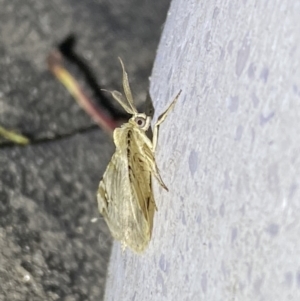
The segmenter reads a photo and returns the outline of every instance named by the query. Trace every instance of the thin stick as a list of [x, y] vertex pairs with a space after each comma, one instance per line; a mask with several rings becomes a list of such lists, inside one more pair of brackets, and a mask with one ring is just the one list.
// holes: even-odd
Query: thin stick
[[64, 67], [62, 63], [63, 59], [59, 51], [54, 51], [49, 54], [48, 60], [48, 65], [49, 69], [54, 75], [65, 87], [74, 98], [77, 102], [96, 123], [107, 132], [112, 136], [113, 130], [120, 124], [109, 117], [100, 110], [89, 98], [84, 92], [77, 81]]
[[20, 134], [18, 134], [12, 131], [7, 130], [1, 126], [0, 127], [0, 136], [1, 136], [8, 140], [13, 142], [14, 143], [20, 144], [22, 145], [26, 145], [30, 143], [30, 140], [26, 137]]

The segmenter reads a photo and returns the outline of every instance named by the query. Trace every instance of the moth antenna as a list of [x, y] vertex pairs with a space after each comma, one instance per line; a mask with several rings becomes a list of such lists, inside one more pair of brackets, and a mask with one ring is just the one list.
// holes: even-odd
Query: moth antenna
[[121, 64], [123, 75], [123, 79], [122, 84], [123, 82], [123, 87], [126, 98], [127, 99], [130, 106], [132, 110], [136, 113], [138, 113], [135, 107], [134, 106], [133, 99], [129, 83], [128, 76], [125, 70], [124, 64], [121, 58], [119, 56], [118, 58]]
[[133, 110], [132, 109], [132, 108], [128, 106], [124, 100], [123, 94], [118, 91], [114, 90], [115, 91], [111, 91], [104, 89], [100, 89], [103, 91], [110, 93], [115, 100], [119, 103], [126, 112], [132, 115], [133, 115], [137, 112]]

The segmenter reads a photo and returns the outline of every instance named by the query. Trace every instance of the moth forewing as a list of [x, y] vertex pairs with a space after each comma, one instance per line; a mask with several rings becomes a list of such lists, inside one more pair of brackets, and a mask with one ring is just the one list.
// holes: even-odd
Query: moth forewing
[[167, 189], [161, 178], [160, 174], [155, 161], [155, 150], [157, 142], [158, 132], [159, 125], [163, 122], [175, 103], [180, 93], [176, 97], [168, 108], [159, 118], [154, 126], [152, 142], [147, 136], [146, 132], [150, 125], [151, 117], [147, 116], [143, 113], [138, 113], [134, 105], [126, 71], [120, 58], [123, 74], [123, 85], [126, 101], [119, 92], [115, 91], [111, 92], [112, 95], [128, 113], [132, 114], [132, 118], [120, 127], [115, 129], [113, 137], [116, 149], [99, 185], [97, 196], [98, 206], [100, 212], [103, 216], [108, 226], [113, 237], [121, 242], [123, 248], [128, 247], [138, 253], [143, 252], [148, 245], [151, 238], [154, 212], [156, 208], [152, 190], [152, 175], [157, 179], [159, 183], [163, 188]]
[[[103, 179], [100, 183], [97, 196], [99, 209], [107, 223], [113, 237], [121, 241], [123, 246], [127, 246], [139, 253], [145, 249], [149, 242], [151, 236], [153, 213], [155, 204], [153, 199], [151, 187], [151, 172], [143, 167], [143, 162], [141, 160], [143, 156], [139, 149], [141, 140], [136, 137], [139, 133], [127, 122], [123, 127], [116, 129], [114, 135], [114, 139], [116, 146], [116, 151], [111, 160], [104, 174]], [[132, 135], [129, 145], [127, 137]]]

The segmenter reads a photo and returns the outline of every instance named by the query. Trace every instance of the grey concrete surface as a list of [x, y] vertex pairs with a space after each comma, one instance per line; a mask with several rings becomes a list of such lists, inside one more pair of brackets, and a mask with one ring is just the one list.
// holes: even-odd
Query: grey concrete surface
[[140, 100], [145, 97], [151, 68], [169, 1], [149, 1], [129, 0], [125, 1], [75, 0], [24, 0], [20, 1], [0, 0], [0, 125], [19, 130], [33, 139], [34, 143], [26, 147], [4, 144], [0, 141], [0, 301], [23, 301], [60, 300], [69, 301], [102, 300], [111, 244], [111, 238], [103, 219], [91, 224], [91, 218], [99, 217], [96, 201], [96, 192], [99, 181], [114, 149], [111, 139], [91, 121], [64, 89], [47, 70], [45, 61], [50, 49], [71, 34], [75, 34], [78, 40], [76, 51], [93, 71], [101, 87], [109, 89], [119, 89], [121, 85], [121, 70], [117, 57], [122, 57], [130, 74], [136, 98]]
[[268, 300], [300, 300], [300, 102], [300, 2], [291, 0], [259, 1], [194, 1], [174, 0], [171, 4], [153, 70], [150, 89], [157, 115], [164, 109], [180, 88], [183, 92], [174, 111], [161, 127], [157, 156], [157, 161], [162, 176], [170, 191], [166, 192], [155, 183], [155, 196], [158, 208], [154, 221], [153, 237], [148, 249], [142, 256], [136, 255], [129, 250], [122, 252], [118, 243], [114, 244], [109, 270], [105, 300], [173, 300], [239, 301]]

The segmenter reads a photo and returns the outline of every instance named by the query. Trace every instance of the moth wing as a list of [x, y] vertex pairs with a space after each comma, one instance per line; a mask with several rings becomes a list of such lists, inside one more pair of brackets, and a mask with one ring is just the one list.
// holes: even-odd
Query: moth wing
[[132, 140], [131, 145], [132, 145], [129, 160], [129, 164], [132, 166], [129, 170], [131, 177], [132, 191], [139, 203], [139, 205], [143, 213], [144, 217], [147, 221], [149, 226], [149, 239], [150, 239], [152, 230], [153, 222], [153, 217], [156, 206], [153, 195], [152, 186], [152, 180], [151, 175], [153, 172], [153, 162], [155, 165], [154, 157], [152, 152], [148, 145], [143, 142], [144, 139], [148, 139], [145, 134], [141, 137], [135, 137], [136, 135], [140, 136], [140, 133], [135, 133]]
[[[120, 230], [122, 226], [121, 224], [122, 222], [119, 217], [119, 213], [121, 210], [121, 204], [124, 200], [119, 200], [119, 196], [117, 191], [116, 188], [123, 189], [121, 178], [123, 177], [122, 161], [119, 160], [119, 156], [116, 152], [112, 157], [107, 167], [102, 179], [99, 184], [97, 195], [98, 207], [99, 211], [103, 216], [110, 230], [113, 237], [118, 240], [122, 240], [122, 233]], [[119, 194], [123, 194], [120, 190]]]
[[109, 164], [99, 185], [97, 196], [99, 211], [103, 216], [114, 238], [121, 241], [123, 246], [127, 246], [139, 253], [143, 251], [150, 242], [155, 204], [152, 193], [151, 177], [151, 173], [148, 167], [144, 163], [142, 149], [138, 147], [136, 140], [136, 135], [132, 136], [128, 145], [128, 131], [135, 132], [128, 128], [119, 128], [115, 130], [114, 138], [116, 146], [116, 151]]

